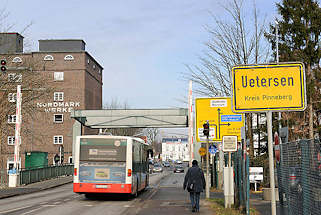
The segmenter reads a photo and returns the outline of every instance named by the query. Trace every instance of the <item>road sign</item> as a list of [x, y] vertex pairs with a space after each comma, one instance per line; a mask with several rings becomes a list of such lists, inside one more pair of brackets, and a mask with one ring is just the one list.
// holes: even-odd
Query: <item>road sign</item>
[[209, 152], [212, 154], [215, 154], [217, 151], [217, 147], [215, 145], [211, 145], [209, 148]]
[[199, 151], [198, 151], [201, 156], [204, 156], [206, 153], [206, 149], [203, 147], [199, 148]]
[[305, 80], [305, 74], [304, 65], [301, 63], [287, 63], [285, 64], [250, 65], [244, 65], [233, 67], [232, 72], [232, 101], [233, 112], [237, 113], [246, 112], [280, 111], [301, 111], [305, 109], [306, 105]]
[[206, 142], [206, 137], [203, 133], [203, 124], [208, 120], [210, 125], [209, 138], [210, 141], [214, 141], [221, 142], [223, 136], [227, 135], [238, 136], [238, 140], [241, 141], [241, 127], [244, 126], [244, 114], [236, 114], [232, 112], [231, 107], [231, 98], [221, 97], [219, 98], [198, 98], [195, 100], [196, 110], [196, 136], [197, 142]]
[[223, 146], [223, 152], [233, 152], [237, 151], [237, 136], [223, 136], [223, 142], [222, 140]]
[[263, 167], [249, 167], [249, 179], [251, 183], [260, 182], [264, 181], [263, 180]]

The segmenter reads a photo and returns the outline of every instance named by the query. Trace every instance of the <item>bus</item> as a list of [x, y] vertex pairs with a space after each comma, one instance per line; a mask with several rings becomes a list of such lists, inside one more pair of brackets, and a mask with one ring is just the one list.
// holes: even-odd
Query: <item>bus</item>
[[96, 193], [114, 193], [129, 194], [137, 196], [139, 192], [145, 189], [149, 185], [148, 162], [148, 155], [149, 145], [139, 138], [123, 136], [86, 135], [84, 136], [77, 136], [75, 151], [73, 187], [73, 192], [81, 194], [88, 194], [85, 196]]

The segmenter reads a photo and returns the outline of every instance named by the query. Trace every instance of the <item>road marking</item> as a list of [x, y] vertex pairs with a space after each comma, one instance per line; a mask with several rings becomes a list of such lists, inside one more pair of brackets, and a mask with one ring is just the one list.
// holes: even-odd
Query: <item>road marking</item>
[[91, 207], [94, 205], [85, 205], [83, 206]]
[[22, 215], [29, 214], [35, 211], [42, 209], [40, 206], [39, 208], [37, 208], [33, 210], [26, 212], [20, 215]]
[[31, 207], [33, 206], [24, 206], [26, 207], [22, 207], [9, 210], [5, 211], [1, 211], [0, 214], [3, 214], [12, 212], [24, 209]]

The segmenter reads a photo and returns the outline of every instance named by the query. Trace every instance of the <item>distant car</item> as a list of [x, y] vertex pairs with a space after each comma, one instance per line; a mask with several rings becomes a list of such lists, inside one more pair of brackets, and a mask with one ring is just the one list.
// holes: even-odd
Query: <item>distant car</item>
[[166, 161], [164, 161], [163, 164], [164, 167], [170, 167], [170, 163]]
[[180, 172], [184, 172], [184, 170], [183, 166], [179, 165], [176, 165], [174, 168], [174, 173]]
[[182, 164], [182, 161], [181, 160], [177, 160], [176, 163], [178, 164]]
[[163, 169], [161, 165], [157, 163], [155, 165], [154, 163], [153, 172], [163, 172]]

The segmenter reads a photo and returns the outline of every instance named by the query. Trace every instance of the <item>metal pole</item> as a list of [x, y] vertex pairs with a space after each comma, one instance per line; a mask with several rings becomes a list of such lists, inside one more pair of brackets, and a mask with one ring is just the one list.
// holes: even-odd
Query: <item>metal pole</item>
[[271, 198], [271, 209], [272, 215], [276, 215], [276, 203], [275, 190], [274, 171], [274, 166], [273, 151], [273, 147], [272, 128], [272, 113], [273, 112], [269, 111], [267, 113], [267, 121], [268, 139], [268, 146], [269, 162], [270, 180]]
[[223, 175], [224, 159], [224, 152], [222, 150], [222, 143], [220, 143], [219, 158], [219, 178], [218, 176], [219, 182], [219, 189], [222, 189], [223, 187]]
[[194, 159], [193, 148], [193, 119], [192, 96], [192, 82], [190, 79], [189, 83], [189, 87], [188, 102], [189, 116], [188, 114], [189, 122], [189, 133], [188, 137], [189, 137], [188, 141], [189, 145], [190, 158], [189, 165], [191, 168], [192, 164], [192, 160]]
[[[275, 24], [276, 34], [275, 32], [276, 40], [276, 62], [278, 65], [279, 61], [279, 46], [278, 48], [279, 44], [278, 46], [279, 42], [278, 29], [278, 22], [279, 21], [275, 20]], [[279, 112], [278, 115], [279, 128], [281, 128], [282, 127], [281, 122], [281, 112]]]
[[207, 135], [206, 148], [206, 198], [209, 198], [210, 197], [209, 186], [210, 188], [209, 183], [209, 151], [208, 153], [209, 145], [209, 138]]
[[17, 172], [15, 173], [18, 173], [19, 168], [19, 164], [20, 158], [19, 159], [21, 139], [20, 135], [21, 127], [21, 99], [22, 101], [21, 94], [21, 85], [17, 85], [16, 105], [16, 119], [15, 134], [15, 138], [14, 157], [14, 168]]

